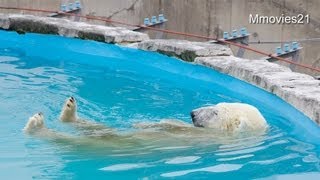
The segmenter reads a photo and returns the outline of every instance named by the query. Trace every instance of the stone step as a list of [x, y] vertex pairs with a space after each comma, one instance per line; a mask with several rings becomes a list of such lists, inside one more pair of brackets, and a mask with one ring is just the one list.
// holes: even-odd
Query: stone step
[[111, 43], [130, 43], [143, 41], [149, 39], [148, 35], [143, 33], [136, 32], [120, 27], [111, 27], [99, 25], [92, 25], [87, 23], [70, 21], [72, 20], [47, 17], [42, 17], [30, 15], [10, 14], [0, 14], [0, 29], [16, 31], [19, 33], [33, 33], [52, 34], [70, 37], [93, 40], [102, 42]]
[[155, 51], [169, 56], [173, 56], [181, 59], [185, 61], [190, 61], [190, 62], [194, 61], [194, 59], [198, 57], [219, 56], [228, 56], [232, 55], [232, 52], [230, 48], [226, 46], [208, 42], [193, 42], [185, 40], [169, 39], [155, 39], [153, 40], [149, 40], [143, 41], [135, 45], [138, 48], [144, 50], [151, 51]]

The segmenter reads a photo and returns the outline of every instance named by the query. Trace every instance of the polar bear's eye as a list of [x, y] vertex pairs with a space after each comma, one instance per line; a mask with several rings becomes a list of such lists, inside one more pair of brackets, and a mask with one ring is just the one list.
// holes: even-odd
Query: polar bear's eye
[[70, 109], [70, 104], [68, 104], [67, 105]]
[[69, 99], [71, 100], [69, 101], [73, 103], [74, 102], [73, 99]]

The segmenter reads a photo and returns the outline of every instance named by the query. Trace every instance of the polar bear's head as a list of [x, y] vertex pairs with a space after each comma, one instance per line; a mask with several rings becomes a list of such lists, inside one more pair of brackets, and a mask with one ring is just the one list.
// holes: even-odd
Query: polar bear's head
[[236, 132], [259, 131], [265, 131], [268, 126], [264, 118], [258, 110], [254, 107], [250, 105], [241, 103], [220, 103], [213, 106], [204, 107], [196, 109], [191, 112], [191, 116], [194, 126], [199, 127], [204, 127], [211, 128], [225, 132]]
[[76, 121], [77, 117], [77, 106], [76, 101], [74, 97], [71, 97], [67, 98], [63, 106], [60, 117], [61, 121], [68, 122], [72, 122]]
[[23, 130], [24, 132], [29, 133], [33, 133], [43, 128], [44, 128], [44, 118], [43, 113], [40, 112], [35, 114], [31, 117], [30, 117], [28, 121]]

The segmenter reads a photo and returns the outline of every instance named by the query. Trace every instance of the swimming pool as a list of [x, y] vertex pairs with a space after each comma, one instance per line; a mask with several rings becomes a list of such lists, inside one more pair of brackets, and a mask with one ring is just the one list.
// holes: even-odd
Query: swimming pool
[[[208, 68], [184, 62], [158, 54], [119, 46], [62, 37], [33, 34], [19, 35], [13, 32], [0, 31], [0, 104], [0, 179], [89, 179], [124, 178], [135, 179], [180, 178], [184, 179], [201, 178], [273, 178], [277, 177], [290, 178], [306, 177], [310, 179], [320, 177], [319, 150], [320, 129], [301, 113], [277, 97], [251, 85]], [[104, 124], [125, 133], [133, 131], [132, 124], [142, 122], [157, 122], [163, 119], [178, 119], [191, 124], [189, 114], [192, 109], [221, 102], [242, 102], [252, 104], [260, 110], [271, 126], [268, 132], [260, 136], [216, 139], [210, 136], [199, 136], [191, 135], [187, 132], [178, 134], [166, 134], [159, 132], [160, 136], [143, 138], [134, 141], [122, 140], [110, 143], [107, 139], [82, 144], [81, 142], [59, 142], [27, 136], [21, 130], [30, 116], [42, 110], [46, 117], [46, 124], [49, 128], [72, 134], [78, 133], [75, 129], [58, 121], [60, 110], [65, 98], [71, 95], [77, 97], [80, 117]]]

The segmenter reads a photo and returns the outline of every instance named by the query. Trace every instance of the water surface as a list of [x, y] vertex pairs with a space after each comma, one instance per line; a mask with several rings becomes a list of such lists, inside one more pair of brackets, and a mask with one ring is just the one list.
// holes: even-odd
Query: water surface
[[[253, 86], [208, 68], [184, 62], [158, 54], [95, 42], [52, 36], [31, 34], [19, 35], [13, 32], [0, 31], [0, 179], [90, 179], [123, 178], [138, 179], [179, 178], [183, 179], [216, 178], [282, 178], [286, 179], [303, 178], [314, 179], [319, 177], [319, 158], [320, 130], [312, 121], [288, 104], [273, 95]], [[221, 138], [214, 136], [205, 136], [204, 132], [192, 134], [188, 131], [170, 132], [165, 133], [160, 130], [139, 138], [131, 139], [103, 139], [92, 141], [58, 141], [26, 136], [21, 130], [30, 116], [40, 111], [46, 115], [46, 124], [50, 129], [74, 135], [80, 134], [76, 129], [58, 121], [59, 112], [65, 98], [72, 95], [76, 97], [79, 107], [78, 111], [81, 118], [101, 123], [117, 130], [122, 133], [134, 132], [132, 125], [136, 123], [159, 122], [164, 119], [176, 119], [192, 124], [189, 114], [192, 109], [221, 102], [240, 102], [252, 104], [260, 110], [270, 125], [268, 132], [258, 136]]]

